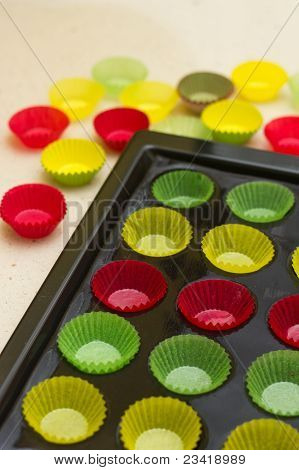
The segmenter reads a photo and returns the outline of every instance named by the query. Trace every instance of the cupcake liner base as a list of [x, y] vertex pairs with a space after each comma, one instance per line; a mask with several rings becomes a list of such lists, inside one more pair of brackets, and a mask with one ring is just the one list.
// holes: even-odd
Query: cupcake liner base
[[136, 450], [183, 450], [183, 443], [179, 435], [172, 431], [165, 429], [154, 428], [144, 432], [137, 438], [136, 443]]

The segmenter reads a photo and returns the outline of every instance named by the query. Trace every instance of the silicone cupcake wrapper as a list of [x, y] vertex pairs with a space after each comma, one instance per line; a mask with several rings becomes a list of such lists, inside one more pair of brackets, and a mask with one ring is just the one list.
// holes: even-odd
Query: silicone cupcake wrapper
[[53, 443], [60, 444], [70, 444], [82, 441], [93, 435], [102, 425], [106, 416], [106, 407], [104, 399], [101, 393], [93, 385], [86, 381], [79, 378], [61, 376], [45, 380], [32, 388], [27, 394], [23, 401], [23, 415], [28, 424], [32, 428], [46, 440]]
[[286, 187], [280, 184], [261, 181], [256, 182], [251, 182], [242, 184], [232, 189], [228, 194], [226, 200], [227, 204], [233, 213], [240, 218], [247, 221], [257, 223], [266, 223], [278, 221], [282, 219], [287, 214], [294, 204], [295, 200], [293, 192]]
[[297, 110], [299, 107], [299, 72], [291, 77], [289, 77], [289, 79], [288, 83], [290, 88], [293, 105]]
[[202, 123], [200, 118], [191, 116], [179, 115], [175, 115], [173, 116], [169, 116], [165, 119], [151, 126], [151, 130], [172, 135], [176, 135], [194, 138], [203, 139], [205, 140], [211, 138], [211, 133]]
[[107, 110], [98, 114], [94, 120], [94, 127], [97, 133], [107, 145], [109, 147], [114, 150], [119, 151], [123, 150], [126, 145], [135, 133], [139, 130], [148, 129], [149, 125], [149, 121], [147, 115], [140, 111], [132, 108], [126, 108], [115, 108]]
[[233, 92], [233, 83], [227, 78], [225, 76], [214, 73], [206, 72], [197, 72], [188, 75], [181, 79], [178, 85], [178, 92], [185, 105], [193, 111], [200, 113], [206, 105], [227, 97]]
[[280, 340], [289, 345], [299, 349], [299, 294], [285, 297], [276, 302], [271, 308], [269, 312], [268, 322], [270, 327], [273, 332]]
[[292, 255], [292, 266], [295, 273], [298, 278], [299, 278], [299, 247], [297, 247], [294, 251]]
[[136, 81], [144, 80], [148, 76], [148, 71], [145, 65], [140, 61], [136, 59], [127, 57], [110, 57], [100, 61], [93, 67], [92, 72], [93, 78], [104, 86], [108, 95], [115, 98], [119, 95], [123, 88]]
[[136, 312], [151, 308], [166, 295], [167, 288], [167, 284], [162, 274], [159, 270], [147, 263], [134, 260], [122, 260], [109, 263], [98, 270], [93, 277], [91, 285], [94, 295], [109, 308], [123, 312]]
[[125, 448], [129, 450], [189, 450], [194, 449], [201, 435], [201, 420], [195, 411], [188, 405], [180, 400], [168, 397], [150, 397], [136, 402], [127, 409], [121, 419], [120, 428], [120, 436]]
[[262, 123], [262, 117], [258, 109], [249, 103], [244, 102], [236, 99], [234, 100], [222, 100], [206, 107], [202, 114], [202, 122], [212, 133], [214, 140], [235, 144], [242, 144], [248, 141], [260, 127]]
[[114, 372], [122, 368], [130, 362], [138, 352], [140, 344], [140, 339], [138, 334], [134, 327], [126, 320], [116, 315], [103, 312], [92, 312], [87, 314], [81, 315], [68, 322], [61, 330], [58, 337], [58, 348], [66, 359], [78, 369], [84, 372], [94, 374], [104, 374]]
[[227, 272], [243, 274], [254, 272], [259, 270], [268, 264], [274, 258], [274, 247], [270, 239], [262, 232], [254, 228], [248, 226], [237, 224], [227, 224], [216, 227], [208, 232], [204, 237], [201, 244], [203, 252], [207, 258], [213, 265], [222, 270]]
[[299, 116], [284, 116], [271, 121], [266, 125], [264, 129], [264, 133], [266, 137], [269, 141], [275, 151], [282, 153], [291, 154], [299, 156]]
[[90, 115], [94, 110], [104, 94], [104, 87], [95, 81], [84, 78], [68, 78], [55, 82], [50, 89], [49, 94], [50, 103], [54, 106], [65, 112], [71, 121], [81, 120]]
[[232, 73], [232, 79], [241, 96], [250, 101], [262, 102], [272, 100], [276, 97], [281, 87], [286, 83], [288, 76], [282, 67], [274, 63], [263, 61], [248, 61], [250, 62], [245, 62], [237, 66]]
[[246, 379], [248, 392], [253, 401], [259, 406], [270, 413], [282, 416], [299, 416], [299, 351], [281, 350], [267, 353], [259, 357], [253, 362], [248, 370]]
[[276, 419], [255, 419], [238, 426], [231, 432], [223, 446], [223, 450], [299, 450], [299, 432], [290, 425]]
[[20, 235], [27, 238], [35, 239], [44, 237], [50, 234], [64, 217], [66, 212], [66, 204], [63, 194], [55, 188], [44, 184], [23, 184], [15, 187], [6, 192], [2, 198], [0, 210], [2, 219], [8, 224]]
[[163, 341], [151, 352], [149, 360], [150, 369], [155, 377], [164, 387], [173, 392], [186, 395], [193, 395], [206, 393], [221, 386], [228, 377], [231, 366], [229, 357], [224, 348], [214, 341], [203, 336], [191, 335], [181, 335], [172, 337]]
[[35, 106], [20, 110], [9, 119], [9, 126], [11, 130], [20, 140], [25, 146], [32, 148], [43, 148], [52, 142], [58, 139], [69, 124], [69, 120], [65, 113], [53, 107], [47, 106]]
[[102, 147], [95, 142], [83, 139], [63, 139], [49, 145], [42, 153], [41, 161], [45, 171], [51, 175], [56, 180], [64, 185], [73, 186], [79, 186], [90, 182], [93, 177], [101, 168], [104, 164], [106, 159], [105, 153]]
[[176, 91], [172, 86], [162, 82], [148, 81], [139, 81], [130, 85], [123, 90], [120, 96], [120, 100], [123, 106], [132, 107], [138, 109], [143, 112], [146, 113], [152, 123], [156, 122], [165, 118], [172, 110], [175, 106], [178, 100], [178, 96]]
[[170, 256], [180, 252], [186, 248], [192, 237], [192, 228], [188, 220], [181, 214], [173, 210], [160, 207], [152, 207], [139, 210], [131, 214], [126, 220], [122, 230], [122, 236], [124, 240], [130, 247], [134, 251], [147, 256], [158, 257]]
[[199, 328], [207, 330], [228, 330], [236, 327], [247, 321], [253, 314], [255, 310], [255, 301], [250, 291], [243, 285], [232, 281], [219, 279], [207, 280], [197, 281], [190, 284], [183, 288], [178, 297], [177, 304], [179, 309], [188, 321]]
[[214, 183], [209, 177], [202, 173], [189, 170], [177, 170], [169, 172], [163, 174], [156, 179], [152, 186], [152, 190], [154, 197], [165, 205], [174, 208], [190, 208], [195, 207], [207, 201], [212, 197], [214, 190]]

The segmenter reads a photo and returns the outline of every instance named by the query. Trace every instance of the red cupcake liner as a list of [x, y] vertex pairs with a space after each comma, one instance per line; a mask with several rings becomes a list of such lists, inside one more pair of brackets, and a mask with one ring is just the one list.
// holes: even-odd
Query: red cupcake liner
[[25, 108], [12, 116], [8, 123], [11, 130], [27, 147], [34, 148], [43, 148], [52, 142], [58, 139], [69, 124], [69, 120], [65, 113], [56, 108], [48, 106], [35, 106], [33, 107]]
[[282, 341], [287, 344], [299, 349], [299, 294], [285, 297], [273, 304], [269, 312], [268, 321], [269, 326], [273, 333]]
[[120, 107], [107, 110], [98, 114], [94, 120], [94, 127], [97, 133], [109, 147], [114, 150], [121, 151], [132, 137], [136, 131], [149, 128], [149, 120], [146, 114], [139, 110], [132, 108]]
[[114, 310], [125, 312], [136, 312], [151, 308], [166, 295], [167, 286], [166, 282], [162, 274], [159, 270], [147, 263], [133, 260], [120, 260], [111, 262], [99, 269], [94, 275], [91, 283], [92, 291], [97, 298], [108, 307]]
[[23, 184], [15, 187], [6, 192], [1, 202], [0, 213], [4, 221], [8, 224], [20, 235], [27, 238], [35, 239], [44, 237], [50, 234], [61, 220], [64, 218], [66, 211], [66, 204], [63, 194], [58, 190], [51, 186], [43, 184]]
[[299, 116], [286, 116], [284, 117], [278, 118], [271, 121], [266, 125], [264, 129], [264, 133], [267, 138], [275, 151], [294, 155], [299, 156]]
[[205, 330], [226, 330], [234, 328], [242, 324], [254, 313], [255, 307], [255, 301], [250, 291], [243, 285], [232, 281], [218, 279], [220, 280], [206, 280], [194, 282], [188, 285], [180, 292], [177, 302], [178, 307], [187, 320], [194, 325]]

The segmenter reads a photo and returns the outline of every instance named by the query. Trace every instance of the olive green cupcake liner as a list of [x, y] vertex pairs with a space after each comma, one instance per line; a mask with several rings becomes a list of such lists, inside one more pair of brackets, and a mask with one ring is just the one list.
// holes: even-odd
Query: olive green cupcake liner
[[231, 367], [230, 359], [224, 348], [214, 341], [203, 336], [193, 335], [182, 335], [172, 337], [163, 341], [157, 345], [150, 355], [149, 362], [150, 369], [155, 377], [164, 387], [173, 392], [186, 395], [190, 395], [203, 394], [211, 391], [221, 386], [227, 379], [229, 375]]
[[188, 220], [181, 214], [173, 210], [162, 207], [150, 207], [135, 211], [125, 221], [122, 231], [122, 236], [125, 242], [135, 251], [143, 255], [154, 257], [161, 257], [170, 256], [178, 253], [185, 249], [190, 242], [192, 237], [192, 228]]
[[91, 312], [77, 317], [66, 324], [61, 330], [58, 336], [58, 347], [64, 357], [69, 362], [78, 369], [84, 372], [92, 374], [105, 374], [114, 372], [122, 368], [130, 362], [138, 352], [140, 345], [140, 338], [136, 330], [130, 322], [114, 314], [103, 312]]
[[58, 444], [70, 444], [83, 441], [94, 434], [102, 425], [106, 416], [106, 405], [103, 397], [99, 390], [85, 380], [78, 378], [61, 376], [44, 380], [32, 388], [24, 398], [22, 408], [24, 417], [28, 424], [47, 441]]
[[223, 446], [223, 450], [299, 450], [299, 432], [290, 425], [275, 419], [255, 419], [238, 426], [231, 432]]
[[211, 131], [204, 126], [200, 118], [198, 117], [183, 115], [173, 115], [151, 126], [151, 130], [172, 135], [175, 135], [187, 137], [202, 139], [206, 140], [211, 138]]
[[287, 214], [294, 204], [295, 200], [293, 192], [286, 187], [280, 184], [261, 181], [256, 182], [251, 182], [238, 185], [229, 192], [226, 199], [227, 204], [233, 213], [240, 218], [247, 221], [257, 223], [266, 223], [278, 221], [282, 219]]
[[152, 191], [155, 198], [160, 202], [167, 206], [174, 208], [192, 208], [200, 205], [208, 201], [212, 197], [214, 190], [214, 182], [207, 176], [203, 173], [189, 170], [177, 170], [162, 174], [156, 179], [152, 186]]
[[226, 77], [219, 74], [208, 72], [195, 72], [182, 78], [178, 85], [178, 92], [185, 105], [193, 111], [200, 113], [204, 108], [207, 105], [218, 100], [228, 97], [233, 91], [234, 87], [232, 82]]
[[267, 353], [257, 358], [248, 369], [246, 380], [248, 392], [253, 401], [259, 406], [270, 413], [282, 416], [299, 416], [299, 351], [281, 350]]
[[125, 449], [132, 450], [189, 450], [194, 449], [201, 435], [201, 422], [200, 418], [191, 406], [177, 399], [169, 397], [150, 397], [136, 402], [127, 409], [121, 419], [120, 426], [120, 435]]

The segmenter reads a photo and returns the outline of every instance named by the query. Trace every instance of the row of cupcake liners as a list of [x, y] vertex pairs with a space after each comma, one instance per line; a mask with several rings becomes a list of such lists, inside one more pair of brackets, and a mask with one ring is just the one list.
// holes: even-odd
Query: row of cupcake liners
[[[116, 448], [118, 432], [117, 428], [123, 414], [128, 407], [144, 397], [165, 395], [184, 400], [196, 410], [201, 419], [203, 432], [200, 436], [199, 447], [207, 447], [207, 442], [215, 448], [221, 448], [236, 426], [244, 424], [251, 419], [264, 417], [270, 420], [272, 415], [258, 405], [257, 408], [244, 387], [244, 370], [240, 383], [235, 381], [240, 368], [236, 368], [238, 351], [236, 337], [244, 338], [245, 333], [255, 338], [254, 329], [258, 325], [268, 338], [264, 346], [258, 345], [249, 362], [245, 361], [246, 367], [264, 352], [285, 347], [269, 331], [265, 317], [261, 318], [261, 311], [266, 312], [275, 301], [285, 296], [276, 294], [271, 302], [269, 298], [265, 301], [262, 297], [263, 289], [259, 283], [262, 278], [277, 268], [276, 263], [282, 264], [283, 258], [279, 245], [281, 236], [274, 229], [284, 224], [291, 225], [294, 218], [292, 213], [280, 222], [262, 225], [262, 229], [273, 241], [279, 252], [274, 263], [269, 264], [268, 268], [245, 276], [233, 275], [218, 270], [204, 259], [201, 267], [201, 256], [192, 252], [190, 245], [176, 255], [163, 258], [146, 257], [127, 247], [122, 246], [112, 255], [115, 261], [126, 257], [150, 264], [159, 270], [164, 277], [168, 288], [164, 297], [152, 307], [127, 318], [141, 335], [141, 349], [128, 365], [122, 370], [100, 376], [78, 371], [63, 358], [54, 373], [60, 375], [76, 375], [92, 383], [99, 389], [107, 403], [108, 413], [102, 428], [86, 441], [87, 448], [91, 445], [97, 448]], [[217, 389], [201, 395], [195, 399], [190, 396], [181, 395], [166, 388], [156, 379], [148, 366], [149, 353], [167, 337], [173, 337], [180, 333], [187, 334], [193, 332], [192, 336], [203, 335], [214, 339], [227, 349], [226, 339], [232, 344], [228, 348], [234, 367], [232, 376]], [[175, 308], [177, 296], [183, 287], [187, 284], [182, 273], [186, 273], [190, 282], [200, 279], [207, 269], [212, 278], [218, 278], [219, 273], [222, 278], [244, 284], [254, 293], [258, 304], [258, 309], [243, 327], [235, 329], [224, 336], [216, 332], [194, 328]], [[221, 429], [223, 417], [218, 403], [226, 403], [228, 393], [232, 393], [237, 382], [240, 387], [243, 403], [250, 408], [246, 415], [241, 413], [232, 419], [222, 432], [217, 432], [217, 425]], [[139, 446], [151, 444], [163, 439], [168, 443], [179, 442], [172, 434], [147, 433], [139, 441]], [[138, 384], [137, 390], [131, 394], [125, 382], [132, 380], [143, 369], [142, 381], [146, 384]], [[286, 294], [291, 294], [297, 281], [294, 273], [290, 276], [284, 275], [282, 281], [288, 285]], [[150, 194], [151, 182], [155, 180], [151, 175], [146, 176], [144, 183], [148, 190], [144, 192], [141, 185], [138, 189], [143, 198]], [[93, 295], [90, 305], [85, 311], [107, 310]], [[198, 168], [218, 184], [217, 171], [207, 171], [203, 168]], [[237, 183], [229, 184], [225, 180], [221, 186], [223, 196]], [[92, 268], [90, 278], [84, 292], [92, 292], [90, 286], [91, 278], [98, 270], [99, 264], [97, 269]], [[287, 419], [288, 424], [298, 427], [297, 419], [282, 415], [282, 419]], [[34, 441], [35, 433], [27, 429], [27, 442]], [[219, 414], [216, 419], [208, 412], [214, 405]], [[114, 391], [115, 387], [126, 390], [124, 398]], [[109, 307], [107, 308], [124, 319], [128, 316]], [[236, 219], [231, 213], [227, 221], [236, 223]], [[157, 174], [161, 174], [161, 167], [156, 167]], [[189, 370], [182, 370], [184, 379]], [[129, 214], [126, 213], [122, 218], [124, 223]], [[265, 426], [272, 428], [272, 423], [266, 422]], [[147, 205], [146, 199], [140, 206]], [[177, 212], [182, 212], [182, 209], [173, 209]], [[238, 176], [233, 177], [240, 182]], [[175, 379], [181, 378], [179, 373]], [[102, 265], [108, 265], [107, 260]], [[287, 446], [290, 442], [281, 445]], [[165, 167], [169, 169], [167, 162]], [[295, 205], [296, 214], [298, 209]]]
[[[81, 120], [93, 113], [97, 105], [105, 95], [121, 101], [122, 107], [109, 109], [99, 113], [94, 120], [95, 130], [108, 147], [118, 151], [122, 150], [135, 132], [149, 127], [149, 122], [154, 123], [162, 120], [162, 124], [157, 130], [176, 133], [176, 125], [180, 134], [195, 137], [205, 137], [205, 130], [195, 124], [192, 117], [188, 120], [188, 116], [173, 116], [173, 120], [163, 125], [163, 119], [172, 111], [180, 97], [185, 105], [197, 114], [202, 112], [203, 127], [208, 129], [207, 137], [226, 142], [243, 144], [258, 130], [262, 123], [262, 118], [257, 108], [248, 102], [239, 99], [239, 97], [250, 101], [255, 94], [257, 101], [266, 101], [275, 96], [288, 77], [285, 71], [276, 64], [265, 62], [250, 62], [242, 64], [233, 71], [231, 80], [217, 73], [205, 72], [192, 73], [181, 79], [177, 86], [177, 90], [172, 86], [165, 83], [146, 80], [148, 72], [143, 63], [131, 58], [117, 57], [106, 59], [95, 65], [92, 70], [92, 79], [82, 77], [61, 79], [54, 83], [49, 90], [49, 100], [52, 106], [35, 106], [17, 112], [9, 121], [10, 128], [24, 144], [36, 148], [41, 148], [60, 137], [71, 121]], [[287, 116], [271, 121], [265, 128], [265, 135], [275, 150], [286, 151], [294, 154], [298, 153], [298, 123], [295, 116]], [[296, 89], [296, 78], [289, 80], [292, 92]], [[227, 99], [233, 92], [235, 84], [237, 95], [233, 100]], [[279, 75], [281, 80], [276, 80]]]

